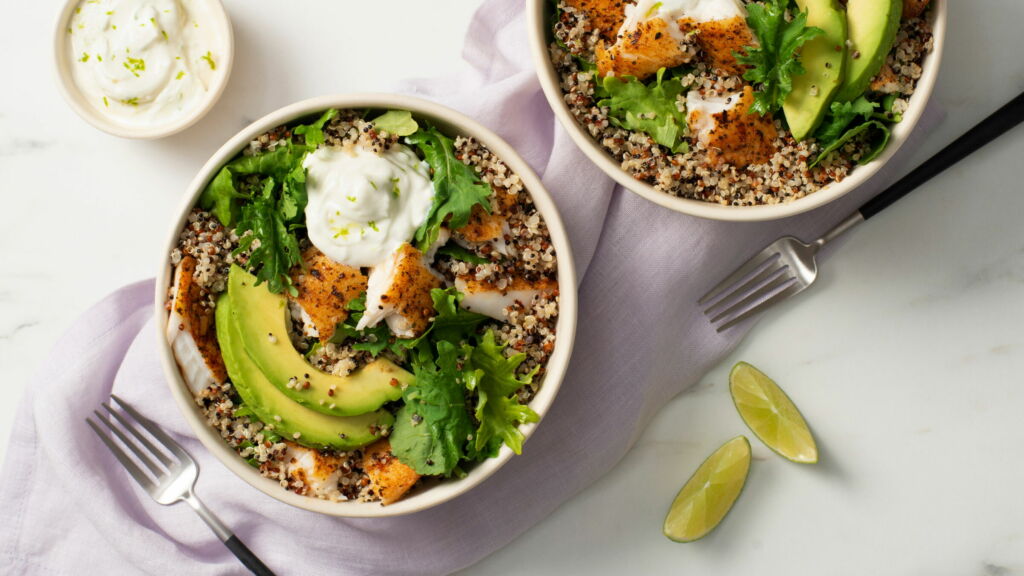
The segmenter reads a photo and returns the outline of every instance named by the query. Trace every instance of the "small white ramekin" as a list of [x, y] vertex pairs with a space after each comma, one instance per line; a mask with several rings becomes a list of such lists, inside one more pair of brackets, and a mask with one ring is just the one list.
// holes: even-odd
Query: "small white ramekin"
[[577, 121], [568, 108], [561, 90], [559, 77], [550, 58], [548, 46], [551, 38], [551, 25], [548, 8], [552, 0], [527, 0], [527, 22], [532, 53], [541, 85], [547, 99], [557, 118], [576, 144], [594, 164], [625, 188], [661, 206], [682, 213], [709, 219], [728, 221], [761, 221], [781, 219], [808, 211], [831, 202], [854, 190], [873, 176], [892, 158], [907, 140], [920, 119], [932, 94], [937, 78], [944, 47], [949, 0], [934, 0], [929, 17], [933, 28], [934, 48], [923, 63], [923, 72], [902, 122], [894, 126], [891, 141], [881, 156], [864, 166], [857, 166], [844, 181], [829, 185], [811, 194], [786, 204], [759, 206], [727, 206], [669, 195], [627, 173]]
[[222, 52], [216, 64], [224, 73], [218, 74], [201, 103], [189, 113], [172, 122], [151, 126], [136, 126], [123, 123], [104, 114], [88, 103], [74, 81], [72, 70], [73, 61], [68, 46], [68, 25], [76, 7], [80, 4], [80, 0], [67, 0], [56, 22], [53, 45], [58, 87], [68, 105], [81, 117], [96, 128], [116, 136], [134, 139], [158, 139], [180, 132], [193, 125], [210, 111], [219, 99], [227, 85], [232, 69], [234, 57], [234, 38], [230, 19], [220, 0], [193, 0], [208, 4], [212, 20], [209, 24], [216, 29]]

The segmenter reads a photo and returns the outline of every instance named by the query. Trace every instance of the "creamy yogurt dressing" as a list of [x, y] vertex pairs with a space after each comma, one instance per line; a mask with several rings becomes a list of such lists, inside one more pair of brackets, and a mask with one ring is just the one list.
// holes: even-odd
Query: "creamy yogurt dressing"
[[625, 6], [626, 18], [619, 32], [634, 30], [640, 22], [656, 19], [662, 19], [669, 25], [668, 30], [673, 37], [680, 41], [684, 40], [684, 35], [677, 23], [680, 18], [687, 18], [696, 23], [700, 23], [723, 20], [739, 16], [746, 17], [746, 11], [738, 0], [640, 0], [635, 4]]
[[152, 126], [170, 123], [201, 106], [217, 75], [224, 73], [217, 66], [222, 55], [222, 43], [206, 2], [194, 0], [83, 0], [76, 8], [68, 24], [70, 59], [74, 82], [87, 101], [102, 114], [122, 123], [134, 126]]
[[398, 143], [380, 155], [359, 145], [349, 148], [323, 147], [308, 155], [303, 164], [307, 171], [307, 187], [308, 201], [305, 211], [308, 236], [312, 244], [332, 260], [354, 267], [372, 267], [382, 262], [399, 247], [412, 238], [416, 230], [425, 220], [433, 202], [434, 192], [427, 163], [420, 160], [410, 148]]

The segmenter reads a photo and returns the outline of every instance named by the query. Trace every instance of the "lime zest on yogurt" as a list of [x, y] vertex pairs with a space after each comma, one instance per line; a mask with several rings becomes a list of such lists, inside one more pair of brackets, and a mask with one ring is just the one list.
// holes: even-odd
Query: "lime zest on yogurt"
[[[213, 52], [221, 49], [223, 42], [215, 26], [204, 26], [200, 32], [188, 24], [194, 21], [212, 20], [216, 16], [205, 3], [182, 0], [81, 0], [67, 20], [67, 29], [75, 33], [68, 39], [65, 58], [76, 63], [71, 69], [71, 79], [80, 94], [108, 119], [125, 126], [158, 126], [168, 124], [197, 110], [207, 100], [220, 72], [213, 60]], [[124, 103], [126, 106], [109, 106], [110, 101]], [[208, 57], [188, 56], [204, 54]]]

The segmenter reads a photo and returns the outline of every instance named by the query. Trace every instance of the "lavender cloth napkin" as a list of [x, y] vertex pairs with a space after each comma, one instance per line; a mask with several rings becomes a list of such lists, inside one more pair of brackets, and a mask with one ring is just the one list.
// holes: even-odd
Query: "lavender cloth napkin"
[[[515, 0], [489, 0], [473, 20], [464, 53], [473, 70], [455, 80], [416, 82], [403, 90], [459, 108], [499, 132], [540, 172], [568, 227], [581, 277], [580, 321], [575, 356], [557, 401], [523, 452], [484, 484], [454, 501], [411, 516], [376, 520], [334, 519], [291, 508], [255, 490], [230, 473], [202, 448], [177, 410], [159, 366], [152, 316], [152, 280], [120, 289], [86, 313], [60, 341], [30, 387], [16, 420], [0, 485], [0, 574], [237, 574], [241, 567], [187, 506], [160, 507], [137, 487], [84, 425], [84, 418], [113, 391], [136, 405], [175, 436], [201, 464], [198, 492], [256, 553], [280, 574], [436, 574], [464, 568], [511, 541], [614, 466], [632, 445], [660, 406], [696, 381], [738, 344], [742, 329], [716, 335], [694, 305], [699, 295], [752, 253], [784, 232], [808, 238], [828, 228], [893, 179], [898, 161], [856, 193], [822, 210], [786, 221], [754, 225], [711, 222], [675, 214], [618, 188], [584, 157], [557, 124], [542, 95], [529, 56], [522, 3]], [[922, 124], [934, 123], [935, 111]]]

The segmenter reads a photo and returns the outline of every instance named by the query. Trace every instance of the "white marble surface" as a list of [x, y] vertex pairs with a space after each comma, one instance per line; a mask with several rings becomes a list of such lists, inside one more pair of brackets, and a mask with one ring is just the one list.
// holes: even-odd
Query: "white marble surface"
[[[1024, 405], [1024, 199], [1019, 168], [1024, 151], [1024, 128], [1012, 133], [857, 231], [823, 268], [821, 282], [813, 290], [767, 316], [735, 354], [691, 391], [669, 403], [619, 467], [515, 542], [469, 570], [468, 574], [619, 573], [1024, 576], [1024, 430], [1019, 416]], [[51, 76], [50, 33], [58, 2], [7, 2], [0, 23], [0, 49], [7, 55], [0, 99], [0, 356], [4, 401], [0, 403], [0, 458], [17, 402], [33, 371], [62, 330], [93, 301], [122, 284], [153, 275], [168, 212], [205, 158], [248, 120], [296, 99], [334, 91], [385, 89], [398, 78], [445, 74], [460, 68], [461, 35], [476, 4], [465, 0], [370, 2], [227, 0], [239, 44], [235, 74], [222, 102], [200, 126], [161, 142], [130, 142], [101, 134], [77, 118], [61, 101]], [[662, 538], [659, 528], [667, 505], [695, 466], [723, 440], [746, 431], [728, 399], [727, 367], [741, 358], [759, 365], [781, 383], [801, 407], [820, 441], [822, 463], [806, 468], [780, 460], [754, 440], [755, 464], [745, 493], [719, 531], [700, 543], [679, 546]], [[1024, 5], [1018, 0], [952, 1], [947, 54], [936, 97], [948, 116], [915, 156], [922, 160], [1024, 87], [1024, 61], [1018, 57], [1019, 22], [1024, 20]], [[376, 40], [382, 27], [405, 42], [389, 45]], [[373, 57], [358, 57], [369, 40], [377, 47]]]

